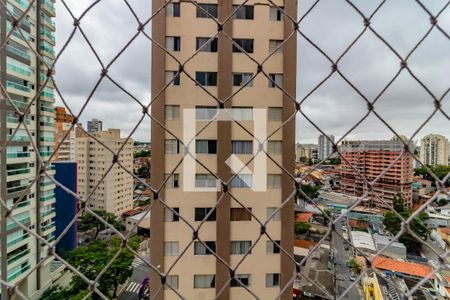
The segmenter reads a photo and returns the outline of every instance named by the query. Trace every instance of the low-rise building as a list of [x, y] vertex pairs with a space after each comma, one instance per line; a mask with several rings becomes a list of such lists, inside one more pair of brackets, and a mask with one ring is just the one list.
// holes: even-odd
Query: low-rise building
[[150, 211], [144, 211], [137, 214], [130, 216], [126, 218], [126, 231], [129, 232], [138, 233], [150, 229]]
[[[393, 238], [394, 237], [384, 235], [374, 234], [373, 236], [376, 246], [377, 251], [381, 251], [383, 249], [382, 255], [385, 256], [398, 259], [406, 259], [407, 251], [406, 246], [402, 243], [396, 241], [392, 242]], [[387, 246], [386, 250], [384, 248]]]
[[351, 236], [352, 245], [356, 248], [364, 252], [369, 253], [376, 253], [377, 250], [373, 239], [371, 234], [367, 232], [359, 231], [352, 231], [350, 232]]

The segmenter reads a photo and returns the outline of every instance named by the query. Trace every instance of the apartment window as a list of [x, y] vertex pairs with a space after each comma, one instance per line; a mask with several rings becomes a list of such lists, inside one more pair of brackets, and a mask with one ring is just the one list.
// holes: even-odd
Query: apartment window
[[241, 208], [231, 208], [230, 211], [230, 220], [233, 221], [250, 221], [252, 217], [251, 214], [251, 208], [245, 208], [239, 207]]
[[281, 174], [268, 174], [267, 177], [267, 188], [271, 189], [280, 188], [281, 188]]
[[281, 53], [283, 51], [282, 46], [281, 47], [283, 41], [281, 40], [270, 40], [269, 43], [269, 52], [271, 53], [275, 51], [275, 53]]
[[178, 105], [165, 105], [165, 119], [168, 120], [178, 120], [180, 117], [180, 106]]
[[178, 256], [179, 254], [179, 242], [177, 241], [168, 241], [164, 243], [165, 255], [166, 256]]
[[170, 36], [166, 37], [166, 49], [169, 51], [180, 51], [181, 49], [181, 38], [177, 36]]
[[277, 122], [281, 122], [282, 120], [282, 108], [280, 107], [269, 107], [268, 110], [268, 121]]
[[217, 141], [215, 140], [196, 140], [196, 153], [201, 154], [216, 154], [217, 152]]
[[199, 18], [211, 18], [211, 16], [215, 18], [219, 17], [218, 16], [218, 5], [216, 4], [198, 4], [196, 16]]
[[231, 287], [239, 287], [243, 286], [250, 287], [251, 283], [251, 275], [249, 274], [238, 274], [234, 276], [236, 277], [234, 278], [232, 278], [230, 284]]
[[254, 19], [254, 6], [252, 5], [244, 5], [242, 6], [236, 5], [233, 6], [234, 12], [234, 18], [237, 19], [247, 19], [249, 20]]
[[252, 186], [252, 175], [250, 174], [240, 174], [232, 178], [231, 185], [231, 187], [236, 188], [248, 188]]
[[268, 141], [267, 150], [268, 154], [273, 155], [281, 155], [282, 153], [282, 141]]
[[179, 86], [180, 84], [180, 74], [176, 71], [166, 71], [166, 84], [174, 85], [175, 86]]
[[181, 13], [181, 8], [180, 3], [169, 3], [166, 7], [166, 16], [169, 17], [180, 17]]
[[210, 120], [214, 118], [217, 112], [217, 107], [211, 106], [196, 106], [196, 119], [199, 120]]
[[195, 186], [198, 188], [216, 188], [217, 186], [217, 179], [211, 174], [196, 174], [195, 177]]
[[219, 39], [215, 38], [211, 40], [207, 37], [197, 37], [196, 40], [196, 50], [199, 50], [200, 48], [200, 52], [217, 52], [218, 50], [218, 40]]
[[215, 275], [194, 275], [194, 288], [215, 288]]
[[198, 208], [199, 207], [195, 208], [195, 221], [203, 221], [203, 220], [208, 214], [212, 209], [212, 213], [207, 217], [206, 221], [215, 221], [216, 219], [216, 212], [214, 208], [210, 207], [204, 207]]
[[198, 83], [199, 84], [203, 86], [217, 86], [217, 72], [196, 72], [196, 80]]
[[283, 7], [279, 7], [281, 8], [279, 9], [276, 7], [272, 6], [271, 8], [270, 6], [270, 20], [273, 21], [282, 21], [283, 19], [283, 12], [282, 14]]
[[275, 243], [270, 240], [266, 241], [266, 253], [269, 254], [279, 254], [280, 252], [280, 247], [277, 245], [281, 245], [281, 241], [277, 240], [276, 243]]
[[165, 289], [170, 289], [169, 286], [169, 284], [172, 289], [178, 290], [179, 286], [179, 276], [177, 275], [167, 275], [166, 278], [166, 282]]
[[252, 76], [254, 75], [251, 73], [233, 73], [233, 86], [241, 86], [252, 87], [253, 85]]
[[203, 244], [201, 242], [197, 241], [194, 244], [194, 255], [213, 255], [216, 251], [216, 245], [215, 241], [204, 241]]
[[172, 210], [171, 210], [167, 208], [163, 209], [165, 210], [164, 221], [169, 222], [178, 222], [179, 220], [179, 208], [177, 207], [172, 207]]
[[269, 74], [269, 87], [272, 88], [278, 87], [282, 87], [282, 74]]
[[251, 141], [232, 141], [232, 153], [235, 154], [252, 154], [253, 150], [253, 142]]
[[169, 177], [165, 185], [166, 188], [179, 188], [179, 174], [165, 174], [166, 178]]
[[232, 115], [235, 121], [249, 121], [253, 120], [253, 108], [251, 107], [232, 107]]
[[[251, 248], [252, 242], [250, 241], [231, 241], [230, 244], [231, 250], [231, 254], [246, 254], [249, 250]], [[250, 252], [251, 254], [251, 251]]]
[[280, 285], [280, 274], [278, 273], [269, 273], [267, 274], [266, 275], [266, 287], [279, 287]]
[[[243, 51], [247, 52], [248, 53], [253, 53], [253, 46], [254, 40], [252, 39], [233, 39], [234, 43], [233, 44], [233, 52], [235, 52], [239, 53]], [[240, 48], [237, 46], [238, 44], [240, 47]], [[242, 48], [243, 50], [240, 49]]]
[[268, 219], [274, 214], [272, 218], [269, 220], [274, 221], [279, 221], [281, 220], [280, 211], [277, 211], [277, 207], [268, 207], [267, 210], [267, 219]]
[[179, 141], [175, 139], [166, 139], [165, 142], [165, 153], [168, 154], [178, 154], [179, 152]]

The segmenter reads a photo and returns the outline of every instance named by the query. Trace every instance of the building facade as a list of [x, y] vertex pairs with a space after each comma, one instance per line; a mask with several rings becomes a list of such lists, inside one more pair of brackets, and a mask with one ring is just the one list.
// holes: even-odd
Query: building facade
[[406, 207], [412, 207], [412, 188], [411, 186], [413, 179], [412, 156], [407, 152], [402, 153], [404, 146], [403, 141], [385, 140], [380, 141], [343, 141], [341, 147], [341, 152], [343, 156], [341, 164], [341, 192], [362, 197], [368, 190], [368, 186], [363, 179], [362, 175], [370, 182], [376, 178], [386, 169], [388, 169], [373, 187], [373, 194], [369, 195], [367, 205], [384, 206], [392, 206], [393, 199], [397, 195], [402, 195]]
[[[120, 129], [109, 129], [106, 131], [98, 131], [94, 133], [95, 136], [103, 145], [97, 141], [80, 130], [77, 130], [76, 145], [76, 159], [78, 166], [78, 195], [84, 199], [95, 189], [95, 191], [89, 201], [88, 205], [91, 209], [98, 210], [102, 210], [116, 214], [119, 218], [122, 213], [132, 208], [133, 194], [133, 177], [117, 164], [115, 164], [110, 171], [109, 168], [113, 162], [113, 154], [103, 146], [104, 145], [116, 153], [118, 152], [124, 143], [126, 143], [118, 157], [119, 160], [126, 170], [133, 171], [133, 140], [120, 137]], [[102, 181], [102, 179], [106, 172], [108, 173]], [[100, 180], [101, 182], [96, 190], [97, 185]]]
[[94, 118], [92, 120], [87, 122], [87, 131], [90, 133], [94, 133], [98, 131], [102, 131], [102, 121]]
[[[0, 140], [2, 151], [0, 151], [0, 168], [1, 196], [10, 208], [14, 207], [11, 216], [30, 230], [50, 241], [54, 240], [55, 197], [54, 192], [55, 185], [44, 174], [39, 175], [41, 163], [31, 142], [35, 144], [43, 161], [48, 160], [54, 149], [54, 108], [55, 94], [52, 82], [46, 83], [48, 70], [55, 60], [55, 25], [52, 19], [56, 16], [53, 1], [37, 1], [32, 4], [28, 1], [16, 1], [8, 0], [0, 5], [0, 41], [4, 47], [0, 53], [1, 81], [6, 88], [7, 95], [2, 93], [0, 105]], [[41, 292], [51, 284], [54, 274], [50, 268], [53, 258], [48, 259], [32, 272], [28, 274], [41, 260], [47, 257], [46, 246], [16, 224], [11, 218], [0, 217], [0, 230], [2, 234], [0, 241], [0, 252], [3, 264], [0, 264], [1, 279], [6, 282], [18, 283], [18, 287], [23, 294], [32, 299], [37, 299]], [[6, 288], [2, 284], [1, 299], [8, 299]], [[49, 176], [54, 176], [54, 171], [50, 165], [46, 170]], [[23, 118], [18, 115], [14, 106], [20, 111], [25, 113]], [[1, 216], [6, 215], [4, 209], [0, 206]], [[27, 126], [30, 135], [26, 132], [24, 122]], [[41, 57], [37, 58], [34, 52], [38, 52]], [[26, 15], [22, 16], [27, 11]]]
[[[62, 234], [66, 228], [76, 216], [78, 211], [77, 200], [75, 196], [66, 192], [61, 187], [57, 186], [55, 190], [56, 198], [56, 215], [55, 219], [56, 229], [56, 237]], [[75, 194], [77, 194], [77, 162], [65, 162], [61, 161], [59, 162], [54, 162], [55, 170], [55, 179], [65, 187]], [[75, 250], [78, 244], [77, 231], [77, 219], [70, 227], [68, 231], [64, 235], [56, 246], [56, 250], [59, 254], [63, 254], [67, 251]]]
[[449, 151], [449, 141], [445, 136], [437, 134], [429, 134], [422, 138], [421, 140], [420, 155], [420, 159], [423, 164], [428, 165], [434, 166], [439, 165], [448, 165]]
[[72, 128], [73, 116], [67, 113], [64, 107], [56, 107], [55, 130], [55, 151], [54, 160], [63, 161], [75, 161], [75, 140], [76, 138], [75, 127]]
[[[151, 226], [151, 262], [166, 273], [192, 241], [192, 229], [179, 219], [174, 210], [195, 226], [206, 220], [198, 234], [203, 243], [196, 239], [168, 274], [166, 281], [187, 299], [246, 299], [252, 296], [234, 280], [229, 281], [230, 271], [223, 262], [235, 268], [246, 252], [250, 251], [234, 276], [256, 294], [266, 299], [276, 298], [281, 292], [281, 299], [292, 299], [292, 285], [290, 281], [294, 271], [292, 260], [264, 235], [258, 243], [253, 244], [262, 229], [250, 212], [262, 221], [275, 214], [266, 227], [267, 233], [292, 255], [293, 247], [293, 199], [285, 204], [278, 215], [273, 213], [293, 191], [293, 180], [271, 161], [267, 160], [267, 190], [263, 192], [252, 192], [252, 174], [247, 174], [232, 178], [233, 172], [225, 161], [234, 153], [242, 162], [248, 162], [257, 146], [251, 136], [236, 124], [228, 121], [213, 122], [196, 137], [195, 148], [196, 156], [208, 169], [196, 165], [193, 174], [183, 175], [186, 164], [176, 167], [184, 152], [176, 140], [153, 120], [151, 143], [152, 158], [151, 183], [154, 188], [166, 184], [158, 195], [173, 211], [156, 201], [152, 207]], [[168, 83], [172, 83], [152, 104], [151, 115], [181, 139], [183, 135], [184, 109], [195, 109], [196, 128], [205, 126], [221, 108], [231, 109], [250, 132], [254, 132], [252, 119], [256, 113], [255, 108], [266, 109], [267, 133], [272, 133], [286, 120], [286, 125], [269, 139], [267, 150], [273, 159], [293, 174], [295, 165], [295, 119], [287, 120], [295, 111], [295, 103], [276, 86], [280, 86], [295, 98], [296, 74], [296, 39], [291, 22], [274, 6], [256, 1], [249, 1], [239, 9], [235, 6], [245, 1], [201, 1], [198, 7], [189, 2], [172, 3], [152, 20], [153, 39], [165, 46], [171, 54], [183, 61], [199, 49], [201, 50], [184, 69], [197, 83], [190, 80], [186, 74], [177, 75], [178, 65], [170, 56], [154, 44], [152, 52], [152, 94], [156, 95]], [[261, 74], [251, 80], [258, 68], [242, 51], [243, 49], [259, 62], [274, 52], [263, 66], [271, 80]], [[295, 20], [297, 12], [296, 1], [274, 0]], [[177, 299], [177, 295], [166, 286], [161, 293], [150, 295], [156, 299]], [[151, 271], [150, 292], [162, 289], [159, 274]], [[195, 188], [212, 187], [211, 192], [185, 191], [188, 180], [195, 181]], [[237, 9], [235, 17], [225, 24], [216, 38], [218, 28], [212, 17], [224, 22], [232, 12]], [[226, 182], [231, 180], [231, 184], [222, 187], [208, 170]], [[165, 4], [163, 0], [155, 0], [153, 4], [154, 13]], [[235, 46], [224, 34], [233, 38], [240, 47]], [[281, 49], [276, 49], [286, 37], [286, 42]], [[223, 104], [218, 104], [214, 97], [222, 101], [231, 98]], [[241, 205], [231, 197], [230, 193], [240, 201]], [[254, 165], [250, 163], [248, 168], [253, 169]]]
[[298, 162], [302, 162], [300, 161], [305, 160], [307, 162], [311, 160], [313, 161], [318, 159], [318, 145], [316, 144], [297, 144], [296, 147], [296, 161]]
[[317, 155], [319, 160], [321, 161], [325, 159], [332, 153], [333, 153], [333, 144], [335, 139], [333, 135], [328, 135], [328, 139], [325, 135], [320, 135], [318, 139], [318, 151]]

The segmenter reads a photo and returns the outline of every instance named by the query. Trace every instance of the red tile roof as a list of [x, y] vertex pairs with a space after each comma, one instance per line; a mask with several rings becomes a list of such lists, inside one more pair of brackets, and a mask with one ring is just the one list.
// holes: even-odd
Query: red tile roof
[[300, 213], [298, 214], [297, 214], [295, 218], [295, 222], [309, 222], [313, 215], [313, 213]]
[[294, 242], [294, 246], [297, 247], [308, 249], [309, 249], [315, 246], [317, 243], [312, 241], [300, 239], [295, 239]]
[[409, 262], [398, 261], [393, 259], [381, 257], [376, 257], [373, 262], [373, 266], [379, 269], [391, 271], [398, 272], [409, 275], [424, 278], [432, 271], [431, 267], [425, 265]]

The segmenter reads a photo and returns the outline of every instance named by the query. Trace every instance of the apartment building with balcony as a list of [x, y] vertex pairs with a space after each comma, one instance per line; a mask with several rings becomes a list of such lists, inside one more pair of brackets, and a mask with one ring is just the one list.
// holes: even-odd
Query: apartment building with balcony
[[318, 159], [318, 145], [316, 144], [296, 144], [296, 161], [299, 162], [303, 160], [307, 161], [311, 160], [313, 161]]
[[[0, 249], [1, 261], [7, 263], [0, 263], [0, 276], [3, 281], [16, 284], [22, 293], [31, 299], [37, 299], [42, 291], [50, 285], [55, 274], [51, 267], [54, 258], [47, 259], [47, 250], [45, 245], [15, 223], [12, 218], [50, 242], [54, 240], [55, 195], [54, 191], [55, 185], [45, 176], [39, 173], [40, 160], [31, 142], [36, 145], [42, 160], [47, 161], [54, 149], [54, 108], [55, 94], [52, 82], [45, 83], [48, 73], [48, 67], [52, 65], [55, 58], [55, 25], [52, 20], [55, 16], [54, 2], [50, 0], [35, 1], [21, 0], [8, 0], [0, 5], [0, 40], [5, 46], [0, 54], [1, 82], [6, 87], [7, 95], [2, 94], [0, 104], [0, 141], [2, 149], [0, 153], [0, 172], [1, 196], [10, 208], [16, 205], [10, 217], [0, 217], [0, 229], [2, 236], [0, 240]], [[22, 125], [19, 121], [19, 116], [12, 103], [24, 114]], [[1, 299], [8, 299], [8, 294], [4, 285], [1, 290]], [[50, 165], [46, 171], [50, 176], [54, 176], [54, 169]], [[46, 259], [35, 271], [29, 273], [42, 259]], [[26, 132], [24, 124], [28, 127], [30, 137]], [[1, 216], [5, 215], [5, 209], [1, 208]], [[35, 55], [34, 50], [40, 54], [40, 59]], [[28, 12], [21, 18], [30, 5]]]
[[403, 152], [404, 146], [403, 141], [393, 140], [368, 140], [366, 141], [343, 141], [340, 150], [343, 156], [340, 167], [341, 180], [340, 187], [343, 193], [359, 196], [364, 195], [368, 190], [368, 186], [363, 179], [363, 175], [369, 183], [382, 174], [385, 169], [388, 169], [378, 180], [373, 186], [373, 193], [367, 197], [365, 203], [369, 205], [382, 207], [391, 206], [395, 196], [401, 194], [407, 207], [412, 207], [412, 191], [411, 184], [413, 179], [412, 156], [407, 151]]
[[[267, 191], [252, 191], [254, 174], [241, 174], [231, 179], [235, 174], [225, 161], [234, 153], [244, 164], [250, 161], [259, 145], [236, 122], [222, 121], [210, 123], [196, 138], [195, 145], [191, 149], [206, 168], [196, 163], [192, 173], [185, 172], [186, 162], [178, 165], [185, 151], [178, 140], [153, 120], [151, 139], [152, 164], [151, 177], [153, 188], [164, 186], [158, 195], [171, 210], [158, 201], [152, 205], [151, 226], [151, 263], [167, 274], [165, 281], [187, 299], [253, 299], [245, 287], [263, 299], [292, 299], [292, 285], [290, 281], [294, 273], [293, 262], [278, 245], [293, 255], [293, 198], [279, 212], [275, 212], [294, 190], [294, 182], [272, 161], [267, 158], [267, 174], [263, 175], [267, 185]], [[264, 1], [245, 1], [198, 1], [198, 7], [189, 2], [169, 3], [161, 13], [153, 18], [153, 39], [166, 47], [170, 55], [153, 44], [152, 55], [152, 95], [159, 95], [152, 105], [151, 115], [181, 140], [186, 119], [185, 109], [192, 109], [197, 131], [211, 121], [221, 108], [231, 109], [231, 114], [252, 134], [258, 109], [264, 109], [266, 133], [271, 134], [286, 121], [285, 125], [271, 136], [265, 146], [272, 158], [293, 175], [295, 164], [295, 119], [288, 120], [295, 112], [295, 104], [277, 86], [281, 87], [294, 97], [296, 84], [296, 37], [292, 23], [283, 13], [289, 14], [295, 21], [297, 12], [296, 1], [274, 1], [282, 10]], [[151, 271], [150, 290], [154, 299], [175, 299], [180, 298], [166, 285], [162, 288], [159, 274]], [[199, 51], [183, 68], [196, 82], [183, 73], [178, 75], [179, 66], [170, 54], [183, 61]], [[197, 239], [193, 239], [193, 230], [182, 221], [180, 215], [196, 228], [204, 220]], [[269, 78], [258, 72], [258, 64], [249, 59], [243, 51], [260, 63], [266, 58], [263, 68]], [[165, 4], [163, 0], [153, 1], [154, 14]], [[225, 264], [235, 269], [246, 253], [247, 255], [230, 280], [230, 271]], [[256, 242], [261, 230], [266, 231], [277, 243], [273, 243], [265, 234]], [[225, 21], [234, 12], [233, 16], [221, 29], [214, 20]], [[231, 180], [230, 184], [221, 186], [216, 180], [215, 175], [225, 181]], [[256, 219], [264, 222], [272, 217], [263, 229]], [[187, 182], [193, 183], [194, 191], [188, 191]], [[251, 171], [256, 169], [252, 161], [248, 166]], [[164, 93], [158, 94], [169, 83]], [[199, 187], [209, 191], [198, 191]]]
[[318, 139], [318, 146], [317, 155], [319, 160], [321, 161], [325, 159], [331, 154], [333, 153], [333, 145], [335, 138], [333, 135], [328, 135], [328, 137], [324, 135], [320, 135]]
[[448, 165], [449, 159], [449, 144], [448, 140], [445, 136], [437, 134], [431, 134], [424, 136], [421, 140], [420, 155], [420, 159], [423, 164], [428, 165], [434, 166], [439, 165]]
[[[126, 211], [132, 209], [133, 195], [133, 177], [124, 170], [133, 171], [133, 139], [121, 138], [119, 129], [109, 129], [105, 131], [98, 131], [93, 134], [97, 141], [80, 130], [77, 130], [76, 145], [76, 149], [75, 154], [78, 167], [78, 195], [85, 200], [94, 190], [94, 192], [87, 205], [90, 208], [94, 210], [103, 210], [115, 214], [119, 217]], [[120, 167], [116, 162], [110, 170], [109, 169], [114, 161], [114, 155], [118, 153], [124, 143], [125, 145], [118, 156], [118, 161], [120, 161], [124, 168]], [[106, 148], [103, 145], [112, 150], [114, 154]], [[106, 178], [103, 178], [107, 172]]]
[[55, 121], [55, 151], [54, 160], [61, 161], [75, 161], [75, 142], [76, 136], [75, 127], [72, 128], [73, 116], [67, 113], [64, 107], [55, 107], [56, 114]]

